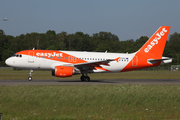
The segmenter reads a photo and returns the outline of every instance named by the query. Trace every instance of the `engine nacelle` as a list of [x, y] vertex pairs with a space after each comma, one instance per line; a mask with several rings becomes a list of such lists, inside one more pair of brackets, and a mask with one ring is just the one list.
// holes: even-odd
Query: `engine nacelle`
[[58, 77], [71, 77], [75, 72], [74, 67], [64, 66], [57, 66], [56, 65], [55, 70], [52, 71], [52, 75]]

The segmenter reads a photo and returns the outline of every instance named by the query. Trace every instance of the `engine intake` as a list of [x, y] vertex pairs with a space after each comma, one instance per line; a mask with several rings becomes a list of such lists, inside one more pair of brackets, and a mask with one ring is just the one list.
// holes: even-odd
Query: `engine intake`
[[52, 76], [61, 77], [70, 77], [74, 74], [80, 73], [79, 72], [76, 68], [67, 66], [57, 66], [56, 65], [55, 70], [52, 71]]

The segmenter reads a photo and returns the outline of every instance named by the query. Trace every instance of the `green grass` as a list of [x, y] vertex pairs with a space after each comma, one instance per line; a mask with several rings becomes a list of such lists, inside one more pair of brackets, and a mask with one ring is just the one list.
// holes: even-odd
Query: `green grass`
[[[103, 74], [99, 73], [89, 74], [92, 80], [101, 79], [179, 79], [180, 77], [180, 72], [178, 71], [134, 71], [130, 72], [114, 73], [105, 73]], [[18, 71], [9, 70], [5, 71], [0, 71], [0, 79], [15, 79], [13, 80], [22, 79], [27, 79], [28, 75], [29, 77], [29, 72], [28, 70]], [[65, 78], [61, 78], [55, 77], [51, 75], [51, 71], [34, 71], [33, 74], [33, 79], [79, 79], [81, 75], [74, 75], [71, 77]]]
[[[180, 85], [140, 85], [142, 84], [134, 85], [125, 85], [75, 85], [67, 86], [69, 85], [59, 86], [16, 86], [0, 86], [0, 113], [3, 113], [3, 120], [22, 120], [26, 119], [31, 120], [37, 119], [42, 120], [69, 120], [73, 119], [84, 120], [88, 119], [90, 120], [94, 119], [95, 120], [119, 120], [127, 120], [131, 119], [136, 120], [161, 120], [167, 119], [180, 120]], [[134, 71], [132, 72], [117, 73], [101, 74], [90, 74], [91, 79], [180, 79], [180, 71]], [[21, 71], [16, 71], [9, 70], [5, 71], [0, 71], [0, 79], [27, 79], [29, 71], [25, 70]], [[33, 79], [79, 79], [80, 75], [76, 75], [72, 77], [68, 78], [59, 78], [51, 76], [51, 71], [34, 71]]]
[[69, 86], [0, 86], [0, 112], [3, 113], [3, 120], [23, 120], [25, 119], [32, 120], [36, 119], [43, 120], [41, 119], [54, 120], [58, 119], [63, 120], [68, 120], [75, 119], [84, 120], [88, 119], [117, 120], [125, 119], [130, 120], [130, 119], [137, 120], [161, 120], [167, 119], [180, 120], [180, 85], [98, 85], [74, 86]]

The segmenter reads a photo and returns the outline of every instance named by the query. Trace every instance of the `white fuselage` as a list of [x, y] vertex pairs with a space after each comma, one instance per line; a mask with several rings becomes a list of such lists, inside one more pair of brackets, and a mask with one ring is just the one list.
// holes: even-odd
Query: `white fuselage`
[[[52, 58], [54, 59], [49, 58], [47, 59], [48, 56], [36, 56], [22, 55], [22, 57], [16, 57], [16, 56], [8, 58], [5, 63], [11, 66], [20, 68], [25, 69], [29, 69], [48, 70], [53, 70], [55, 66], [59, 65], [63, 66], [67, 65], [74, 66], [74, 64], [76, 65], [77, 60], [80, 59], [86, 61], [86, 63], [92, 62], [105, 61], [105, 60], [118, 58], [117, 61], [115, 60], [108, 63], [110, 65], [99, 65], [103, 68], [109, 70], [107, 71], [115, 72], [119, 72], [131, 61], [135, 54], [130, 54], [112, 53], [93, 52], [83, 52], [65, 51], [60, 51], [67, 54], [71, 56], [75, 56], [74, 58], [72, 57], [65, 57], [61, 56]], [[93, 72], [108, 72], [100, 69], [94, 69]], [[136, 67], [135, 63], [132, 63], [132, 66]]]

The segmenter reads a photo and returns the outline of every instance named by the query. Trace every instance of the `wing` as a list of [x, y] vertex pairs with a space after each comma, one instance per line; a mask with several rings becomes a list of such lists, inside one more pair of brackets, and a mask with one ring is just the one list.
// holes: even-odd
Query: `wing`
[[80, 63], [74, 64], [69, 63], [65, 64], [55, 63], [50, 66], [52, 67], [50, 68], [55, 69], [56, 66], [65, 66], [74, 67], [81, 71], [81, 72], [84, 71], [89, 71], [93, 72], [93, 70], [95, 70], [99, 69], [105, 71], [107, 71], [112, 72], [108, 70], [103, 68], [101, 65], [107, 66], [111, 66], [108, 64], [113, 61], [114, 61], [118, 62], [120, 57], [119, 57], [115, 59], [109, 59], [98, 61], [92, 61]]
[[109, 60], [96, 61], [83, 63], [74, 64], [74, 66], [88, 65], [108, 65], [109, 67], [108, 63], [112, 61], [116, 61], [113, 59], [107, 59]]
[[115, 61], [115, 59], [106, 59], [108, 60], [96, 61], [88, 62], [84, 63], [72, 64], [81, 71], [93, 70], [100, 69], [106, 71], [110, 71], [106, 69], [105, 70], [102, 66], [101, 68], [101, 65], [110, 66], [109, 64], [111, 61]]

